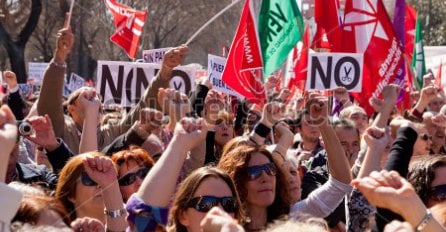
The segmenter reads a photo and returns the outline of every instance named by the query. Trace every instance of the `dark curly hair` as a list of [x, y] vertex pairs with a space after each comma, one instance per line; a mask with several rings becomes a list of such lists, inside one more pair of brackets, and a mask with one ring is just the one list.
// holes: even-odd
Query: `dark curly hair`
[[410, 166], [408, 175], [407, 179], [413, 186], [418, 195], [427, 206], [427, 204], [430, 196], [429, 195], [432, 183], [435, 178], [435, 170], [440, 167], [446, 167], [446, 156], [440, 155], [434, 155], [432, 156], [423, 156], [414, 161]]
[[[270, 152], [263, 147], [242, 145], [223, 155], [218, 165], [218, 167], [228, 173], [230, 177], [234, 180], [238, 192], [242, 201], [242, 205], [247, 213], [247, 201], [246, 203], [247, 191], [244, 184], [248, 182], [248, 177], [246, 174], [249, 162], [253, 154], [260, 153], [264, 155], [272, 162], [274, 161]], [[267, 221], [271, 222], [276, 219], [278, 219], [281, 215], [288, 214], [290, 210], [291, 200], [287, 191], [287, 183], [285, 176], [278, 170], [276, 177], [276, 195], [273, 204], [268, 207]]]

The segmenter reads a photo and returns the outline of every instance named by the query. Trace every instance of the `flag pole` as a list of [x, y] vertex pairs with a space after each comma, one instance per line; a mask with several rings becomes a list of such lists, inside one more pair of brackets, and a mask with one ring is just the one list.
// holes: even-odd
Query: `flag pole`
[[75, 0], [72, 0], [70, 6], [70, 8], [68, 14], [68, 18], [66, 22], [66, 25], [64, 25], [68, 28], [70, 27], [71, 17], [74, 6], [74, 4]]
[[229, 9], [239, 2], [241, 1], [239, 0], [234, 0], [233, 2], [224, 8], [219, 12], [216, 14], [210, 19], [202, 26], [189, 38], [185, 44], [188, 45], [195, 39], [197, 35], [201, 33], [205, 28], [217, 18], [224, 13]]

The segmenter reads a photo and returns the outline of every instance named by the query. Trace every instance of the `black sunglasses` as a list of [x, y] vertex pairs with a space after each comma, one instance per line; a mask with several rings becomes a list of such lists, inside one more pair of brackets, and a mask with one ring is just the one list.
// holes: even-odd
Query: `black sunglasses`
[[259, 178], [263, 172], [270, 176], [275, 176], [277, 173], [277, 169], [274, 163], [271, 162], [263, 165], [259, 165], [253, 166], [247, 168], [247, 173], [249, 177], [250, 180], [254, 180]]
[[137, 171], [132, 173], [129, 173], [120, 178], [119, 179], [118, 181], [120, 186], [127, 186], [132, 184], [136, 181], [136, 177], [138, 177], [142, 179], [147, 175], [150, 170], [150, 168], [142, 168]]
[[201, 212], [206, 213], [214, 207], [218, 205], [220, 202], [220, 204], [227, 213], [234, 213], [237, 209], [237, 203], [234, 198], [235, 197], [225, 197], [203, 196], [199, 196], [201, 197], [196, 197], [191, 199], [188, 204], [188, 207], [193, 208], [198, 211]]
[[81, 183], [86, 186], [97, 186], [98, 184], [93, 180], [92, 180], [86, 172], [82, 172], [81, 177]]
[[420, 137], [421, 139], [425, 141], [432, 140], [432, 136], [428, 136], [430, 135], [423, 133], [425, 134], [421, 134]]
[[442, 185], [440, 185], [432, 187], [430, 190], [429, 195], [432, 200], [439, 202], [445, 201], [446, 199], [446, 184]]

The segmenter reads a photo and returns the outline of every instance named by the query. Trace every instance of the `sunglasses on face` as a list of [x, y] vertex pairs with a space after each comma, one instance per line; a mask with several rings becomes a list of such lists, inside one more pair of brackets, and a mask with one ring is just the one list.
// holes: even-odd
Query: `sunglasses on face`
[[193, 208], [198, 211], [201, 212], [206, 213], [214, 207], [220, 204], [224, 210], [228, 213], [233, 213], [235, 212], [237, 208], [237, 204], [234, 198], [232, 197], [225, 197], [203, 196], [199, 196], [201, 197], [196, 197], [191, 199], [189, 202], [188, 207]]
[[249, 177], [250, 180], [255, 180], [259, 178], [263, 172], [270, 176], [275, 176], [277, 172], [277, 169], [274, 163], [271, 162], [263, 165], [259, 165], [253, 166], [247, 168], [247, 173]]
[[446, 184], [442, 185], [440, 185], [432, 187], [430, 190], [430, 194], [429, 194], [431, 199], [438, 202], [441, 202], [446, 200]]
[[138, 177], [143, 180], [150, 170], [150, 168], [142, 168], [137, 171], [133, 173], [129, 173], [120, 178], [119, 179], [118, 181], [120, 186], [127, 186], [133, 184], [136, 180], [137, 176]]
[[432, 140], [432, 136], [430, 136], [427, 134], [422, 134], [421, 133], [420, 138], [425, 141]]
[[86, 172], [83, 172], [81, 175], [81, 183], [86, 186], [97, 186], [98, 184], [93, 180], [92, 180]]
[[220, 119], [216, 120], [216, 124], [217, 126], [221, 126], [223, 122], [228, 126], [232, 126], [233, 124], [233, 122], [229, 120], [225, 120]]

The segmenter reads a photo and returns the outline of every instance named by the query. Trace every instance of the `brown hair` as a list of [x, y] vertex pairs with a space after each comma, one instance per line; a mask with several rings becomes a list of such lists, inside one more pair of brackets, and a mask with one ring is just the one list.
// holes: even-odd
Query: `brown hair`
[[73, 204], [70, 200], [70, 198], [74, 198], [77, 182], [77, 181], [81, 175], [85, 170], [83, 164], [83, 160], [87, 157], [92, 156], [96, 157], [97, 156], [103, 156], [103, 154], [98, 152], [89, 152], [87, 153], [81, 154], [73, 157], [68, 161], [60, 172], [57, 186], [56, 187], [56, 193], [55, 195], [58, 200], [60, 200], [65, 207], [68, 211], [71, 220], [77, 219], [76, 212]]
[[227, 142], [223, 148], [223, 150], [221, 156], [223, 156], [236, 148], [243, 145], [249, 146], [249, 137], [247, 136], [237, 136]]
[[[242, 145], [223, 155], [218, 165], [218, 167], [225, 171], [234, 181], [241, 199], [246, 199], [247, 195], [247, 191], [245, 185], [248, 180], [248, 175], [246, 175], [248, 164], [251, 159], [253, 154], [260, 153], [268, 158], [270, 162], [274, 162], [271, 153], [263, 147]], [[278, 170], [276, 177], [276, 195], [273, 204], [268, 207], [268, 222], [271, 222], [284, 214], [288, 214], [290, 209], [291, 199], [287, 192], [288, 188], [286, 188], [288, 183], [284, 175]], [[246, 202], [242, 202], [245, 212], [247, 209]]]
[[25, 223], [36, 224], [38, 221], [42, 212], [46, 210], [51, 210], [57, 213], [63, 220], [66, 225], [70, 227], [71, 220], [66, 210], [60, 201], [54, 198], [48, 196], [38, 195], [24, 195], [21, 201], [21, 204], [14, 217], [11, 222], [19, 221]]
[[216, 178], [221, 179], [226, 182], [230, 189], [236, 201], [238, 206], [235, 214], [235, 218], [239, 221], [244, 221], [244, 212], [241, 207], [241, 202], [237, 191], [233, 181], [226, 173], [215, 167], [211, 167], [207, 166], [198, 169], [191, 173], [181, 184], [176, 194], [173, 206], [170, 211], [170, 218], [172, 226], [167, 231], [187, 232], [186, 227], [180, 223], [179, 219], [181, 214], [188, 208], [188, 204], [192, 199], [194, 194], [202, 182], [207, 178]]
[[438, 155], [432, 156], [422, 156], [414, 161], [409, 167], [408, 180], [413, 186], [418, 195], [425, 204], [427, 204], [429, 197], [429, 193], [432, 186], [431, 185], [435, 177], [435, 171], [438, 167], [442, 167], [446, 166], [446, 156]]
[[155, 164], [155, 162], [146, 150], [143, 149], [138, 146], [129, 146], [131, 147], [127, 150], [123, 150], [113, 154], [111, 158], [114, 163], [115, 163], [119, 168], [122, 164], [127, 163], [131, 160], [135, 161], [138, 165], [141, 165], [145, 167], [150, 168]]

